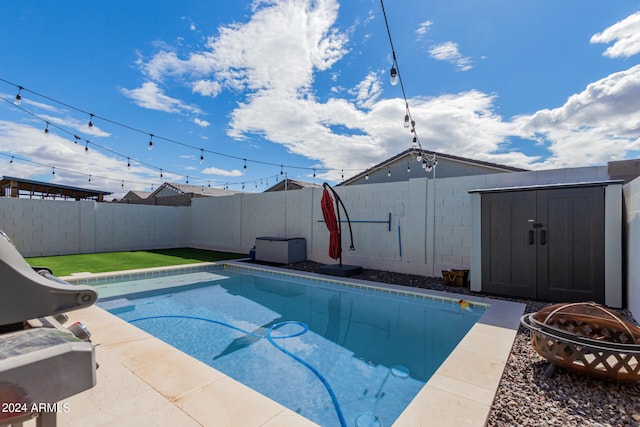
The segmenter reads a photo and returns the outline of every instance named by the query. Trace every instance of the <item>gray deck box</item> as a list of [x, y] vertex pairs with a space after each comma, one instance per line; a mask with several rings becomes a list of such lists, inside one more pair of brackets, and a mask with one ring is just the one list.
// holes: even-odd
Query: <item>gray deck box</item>
[[261, 261], [285, 264], [298, 262], [306, 260], [306, 240], [303, 238], [290, 238], [268, 237], [257, 237], [255, 243], [255, 256], [257, 261]]

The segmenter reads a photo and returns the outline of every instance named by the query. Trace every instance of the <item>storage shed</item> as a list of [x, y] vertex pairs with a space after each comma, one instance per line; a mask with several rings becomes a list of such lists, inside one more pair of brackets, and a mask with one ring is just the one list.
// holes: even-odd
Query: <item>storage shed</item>
[[622, 189], [623, 181], [593, 182], [470, 190], [473, 215], [472, 230], [471, 289], [491, 294], [553, 302], [594, 301], [612, 307], [622, 307]]

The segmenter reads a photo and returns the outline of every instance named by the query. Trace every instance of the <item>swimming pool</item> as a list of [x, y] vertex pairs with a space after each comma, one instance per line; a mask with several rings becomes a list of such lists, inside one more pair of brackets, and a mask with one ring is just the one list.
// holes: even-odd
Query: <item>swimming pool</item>
[[[288, 324], [273, 330], [274, 341], [289, 352], [301, 358], [320, 373], [333, 390], [347, 425], [356, 425], [356, 420], [369, 421], [376, 417], [384, 425], [390, 426], [460, 340], [485, 311], [478, 305], [462, 311], [454, 299], [436, 300], [413, 296], [408, 292], [375, 291], [366, 286], [349, 286], [334, 280], [309, 280], [296, 275], [277, 275], [263, 271], [221, 268], [184, 275], [120, 281], [114, 284], [100, 286], [100, 306], [156, 336], [321, 425], [339, 425], [336, 408], [327, 389], [311, 369], [278, 349], [263, 337], [272, 326], [288, 321], [302, 322], [310, 328], [307, 333], [285, 340], [276, 338], [281, 334], [295, 335], [303, 330], [299, 324]], [[223, 325], [228, 325], [247, 331], [243, 332]], [[179, 286], [167, 289], [167, 284]], [[158, 316], [184, 316], [168, 318]]]

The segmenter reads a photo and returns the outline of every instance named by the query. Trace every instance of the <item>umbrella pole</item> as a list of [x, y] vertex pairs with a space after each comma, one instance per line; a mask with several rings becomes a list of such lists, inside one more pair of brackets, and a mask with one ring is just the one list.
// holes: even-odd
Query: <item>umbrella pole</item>
[[339, 205], [338, 203], [339, 197], [331, 187], [329, 187], [333, 193], [336, 199], [337, 222], [338, 222], [339, 248], [339, 266], [342, 267], [342, 243], [341, 222]]
[[339, 205], [342, 205], [347, 221], [349, 228], [351, 242], [350, 249], [354, 251], [353, 236], [350, 219], [347, 211], [345, 206], [340, 197], [336, 192], [327, 182], [323, 183], [323, 187], [330, 190], [335, 197], [337, 216], [339, 236], [339, 264], [342, 268], [342, 243], [341, 222]]
[[358, 266], [343, 265], [342, 260], [342, 230], [340, 212], [340, 206], [341, 204], [349, 227], [350, 237], [350, 250], [355, 250], [353, 242], [353, 234], [349, 216], [345, 206], [340, 197], [330, 185], [326, 181], [323, 185], [325, 190], [330, 190], [335, 198], [336, 204], [338, 232], [338, 254], [339, 264], [336, 269], [335, 266], [321, 266], [318, 270], [319, 273], [341, 276], [343, 277], [356, 275], [362, 273], [362, 268]]

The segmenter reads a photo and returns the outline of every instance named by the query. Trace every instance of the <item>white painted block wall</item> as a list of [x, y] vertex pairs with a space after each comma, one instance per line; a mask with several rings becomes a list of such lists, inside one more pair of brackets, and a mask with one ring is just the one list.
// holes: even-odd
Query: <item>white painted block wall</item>
[[[188, 246], [248, 253], [258, 236], [301, 237], [306, 239], [308, 259], [324, 263], [336, 263], [328, 255], [329, 235], [323, 220], [320, 204], [323, 190], [306, 188], [292, 191], [195, 198], [190, 207], [174, 207], [26, 199], [0, 198], [0, 228], [8, 234], [25, 257], [35, 256]], [[472, 214], [470, 190], [515, 186], [607, 180], [606, 166], [583, 168], [486, 175], [441, 179], [418, 178], [403, 182], [359, 185], [335, 188], [345, 204], [350, 218], [356, 221], [387, 221], [391, 212], [391, 231], [386, 223], [352, 223], [355, 251], [349, 251], [348, 226], [343, 224], [343, 263], [400, 272], [439, 276], [444, 268], [468, 268], [476, 264], [471, 258], [472, 230]], [[628, 302], [637, 319], [640, 315], [640, 252], [640, 180], [635, 180], [624, 188], [626, 208]]]
[[1, 197], [0, 202], [0, 227], [12, 240], [22, 255], [26, 257], [146, 249], [155, 249], [171, 247], [189, 246], [189, 219], [190, 209], [186, 207], [173, 207], [98, 203], [91, 201], [72, 201], [25, 199]]
[[624, 224], [626, 240], [626, 245], [624, 253], [626, 254], [626, 283], [628, 308], [633, 314], [635, 319], [640, 321], [640, 177], [625, 185], [623, 190], [624, 194], [624, 204], [626, 212]]

